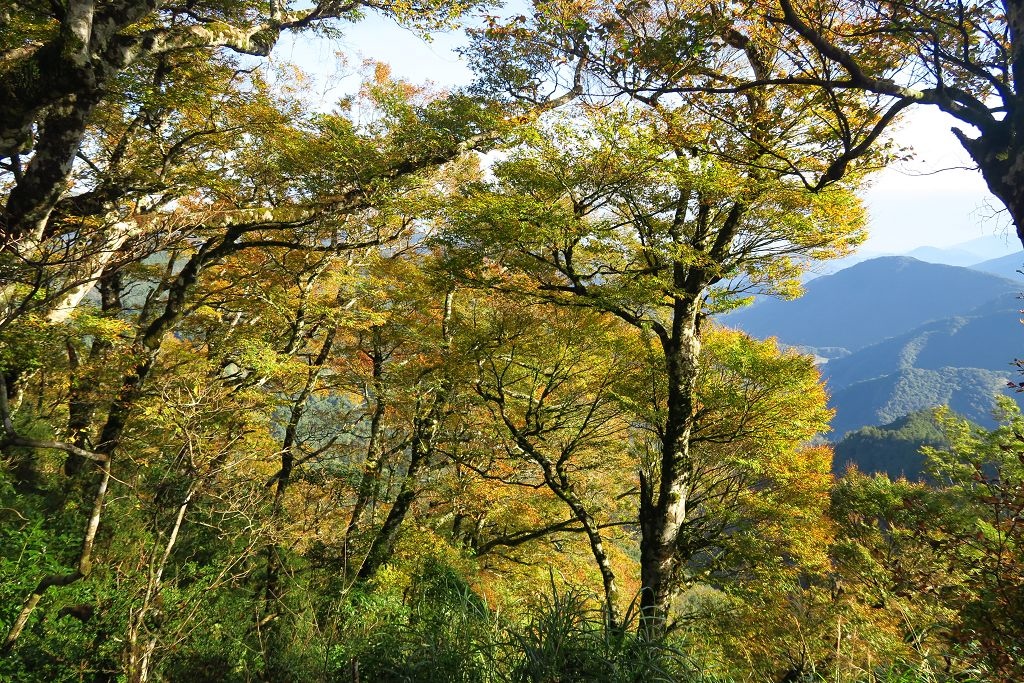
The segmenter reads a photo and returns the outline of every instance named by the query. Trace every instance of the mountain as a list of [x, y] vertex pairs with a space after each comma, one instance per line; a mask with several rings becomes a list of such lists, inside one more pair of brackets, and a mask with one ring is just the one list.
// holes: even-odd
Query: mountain
[[794, 301], [764, 300], [751, 307], [722, 317], [721, 322], [760, 337], [772, 336], [817, 356], [830, 396], [830, 405], [836, 412], [829, 437], [834, 441], [867, 426], [888, 423], [914, 411], [944, 405], [982, 425], [993, 426], [994, 396], [1005, 392], [1007, 380], [1019, 378], [1012, 360], [1024, 356], [1024, 327], [1019, 323], [1024, 302], [1019, 297], [1023, 283], [971, 269], [924, 262], [907, 257], [884, 257], [866, 261], [806, 284], [806, 296]]
[[958, 414], [986, 427], [994, 427], [993, 412], [996, 394], [1005, 393], [1007, 380], [1013, 373], [983, 369], [946, 367], [938, 369], [905, 368], [889, 374], [856, 383], [834, 391], [828, 403], [836, 412], [829, 437], [835, 440], [863, 426], [884, 424], [915, 411], [945, 405]]
[[914, 258], [928, 263], [958, 266], [970, 266], [979, 260], [979, 254], [963, 249], [955, 248], [919, 247], [905, 254], [905, 256]]
[[1018, 245], [1017, 240], [1008, 236], [988, 235], [947, 247], [934, 247], [928, 246], [916, 248], [904, 255], [931, 263], [968, 267], [982, 261], [1000, 258], [1017, 249]]
[[1015, 294], [1003, 294], [964, 315], [927, 323], [907, 333], [893, 337], [843, 357], [833, 358], [820, 367], [831, 395], [830, 406], [837, 411], [832, 424], [836, 438], [865, 425], [880, 424], [915, 410], [947, 404], [958, 413], [982, 425], [993, 426], [994, 395], [1005, 392], [1007, 380], [1017, 375], [1011, 361], [1024, 355], [1024, 329], [1019, 320], [1020, 301]]
[[1013, 280], [1021, 282], [1022, 289], [1024, 289], [1024, 278], [1019, 271], [1024, 269], [1024, 251], [1020, 251], [1012, 254], [976, 263], [970, 266], [973, 269], [1001, 276]]
[[859, 250], [852, 254], [841, 258], [810, 262], [807, 270], [803, 275], [801, 280], [805, 283], [820, 277], [838, 272], [861, 262], [885, 256], [891, 256], [891, 253]]
[[948, 448], [948, 442], [930, 409], [911, 413], [883, 426], [867, 426], [849, 433], [833, 446], [834, 453], [833, 470], [837, 475], [843, 473], [849, 465], [855, 465], [861, 472], [870, 473], [882, 472], [893, 478], [904, 476], [913, 480], [921, 479], [925, 459], [920, 450], [925, 446]]
[[834, 358], [822, 367], [823, 377], [833, 392], [859, 382], [872, 379], [910, 368], [937, 370], [950, 367], [984, 369], [1008, 375], [1012, 373], [1011, 364], [1015, 358], [1024, 356], [1024, 326], [1019, 321], [1022, 302], [1014, 294], [1004, 294], [966, 314], [924, 324], [907, 333], [893, 337], [843, 357]]
[[1018, 251], [1020, 246], [1018, 238], [1012, 233], [998, 235], [987, 235], [953, 245], [951, 249], [970, 252], [978, 255], [981, 260], [994, 259]]
[[807, 283], [804, 296], [792, 301], [765, 298], [751, 306], [720, 317], [721, 324], [741, 329], [756, 337], [776, 336], [786, 344], [810, 347], [837, 347], [855, 351], [894, 336], [907, 333], [928, 322], [966, 314], [986, 303], [1007, 294], [1018, 294], [1022, 285], [1011, 280], [967, 268], [927, 263], [908, 257], [882, 257], [858, 263], [834, 274], [820, 277]]

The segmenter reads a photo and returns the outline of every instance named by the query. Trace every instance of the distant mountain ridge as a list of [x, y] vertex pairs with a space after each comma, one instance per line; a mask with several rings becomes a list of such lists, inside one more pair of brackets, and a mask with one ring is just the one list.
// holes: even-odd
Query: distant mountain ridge
[[890, 338], [841, 358], [835, 358], [822, 367], [823, 375], [833, 390], [904, 369], [915, 368], [938, 370], [947, 367], [980, 368], [1009, 374], [1012, 360], [1024, 354], [1024, 326], [1020, 325], [1018, 311], [1021, 304], [1016, 295], [1005, 294], [962, 316], [951, 317], [927, 323], [907, 333]]
[[972, 267], [979, 262], [1001, 258], [1017, 249], [1017, 239], [1008, 235], [986, 235], [946, 247], [923, 246], [902, 254], [925, 262], [966, 267]]
[[903, 255], [930, 263], [968, 267], [979, 261], [979, 254], [963, 249], [951, 248], [919, 247]]
[[759, 337], [776, 336], [782, 343], [799, 347], [818, 356], [836, 414], [828, 437], [834, 441], [864, 426], [888, 423], [912, 412], [944, 404], [980, 424], [991, 425], [995, 394], [1004, 392], [1007, 380], [1014, 377], [1013, 359], [1024, 356], [1024, 327], [1019, 323], [1024, 283], [968, 268], [923, 262], [909, 257], [879, 257], [807, 283], [805, 296], [794, 301], [766, 300], [720, 318], [720, 322]]
[[[967, 267], [992, 273], [1015, 280], [1020, 277], [1015, 271], [1024, 265], [1024, 252], [1016, 252], [1017, 240], [1009, 235], [987, 235], [946, 247], [918, 247], [908, 252], [897, 253], [859, 249], [853, 253], [844, 257], [820, 261], [813, 261], [802, 278], [802, 282], [808, 282], [816, 278], [838, 272], [860, 262], [887, 256], [904, 256], [930, 263]], [[1003, 264], [1004, 260], [1014, 265], [1008, 268]], [[981, 267], [985, 264], [992, 264], [988, 267]]]
[[721, 317], [722, 324], [741, 329], [757, 337], [775, 336], [787, 344], [814, 347], [839, 347], [855, 351], [893, 336], [908, 332], [925, 323], [968, 313], [987, 302], [1006, 294], [1018, 294], [1021, 284], [1005, 278], [965, 268], [927, 263], [908, 257], [878, 257], [861, 262], [834, 274], [820, 277], [807, 283], [805, 295], [793, 301], [763, 299], [751, 306]]

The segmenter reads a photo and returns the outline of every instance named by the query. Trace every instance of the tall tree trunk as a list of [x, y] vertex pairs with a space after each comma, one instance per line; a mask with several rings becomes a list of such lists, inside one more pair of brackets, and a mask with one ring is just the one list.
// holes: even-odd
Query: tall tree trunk
[[[365, 459], [354, 505], [346, 529], [343, 543], [346, 566], [351, 555], [352, 544], [361, 522], [364, 511], [376, 495], [383, 466], [383, 451], [380, 434], [382, 422], [387, 405], [381, 394], [384, 356], [376, 341], [370, 355], [372, 366], [372, 390], [373, 410], [371, 414]], [[370, 390], [366, 390], [367, 404], [371, 399]]]
[[687, 503], [692, 483], [693, 463], [689, 452], [694, 413], [694, 398], [701, 347], [700, 336], [700, 303], [678, 305], [671, 335], [662, 340], [668, 384], [667, 413], [661, 444], [660, 465], [657, 472], [642, 473], [639, 518], [641, 534], [641, 629], [650, 636], [660, 633], [668, 626], [669, 610], [681, 564], [677, 546], [678, 535], [687, 515]]
[[[425, 415], [420, 415], [418, 406], [414, 422], [411, 446], [410, 464], [397, 496], [381, 528], [375, 536], [368, 552], [358, 571], [357, 579], [363, 581], [370, 579], [391, 558], [400, 528], [417, 496], [421, 471], [428, 465], [434, 449], [434, 440], [448, 402], [448, 397], [452, 387], [446, 378], [430, 402], [430, 406]], [[445, 351], [449, 349], [452, 341], [451, 324], [454, 296], [454, 290], [449, 290], [444, 298], [441, 325], [441, 336]]]
[[[315, 389], [323, 368], [331, 354], [337, 330], [332, 327], [328, 332], [317, 356], [310, 364], [305, 384], [293, 401], [281, 449], [281, 466], [276, 478], [276, 483], [271, 512], [271, 528], [276, 530], [284, 513], [284, 500], [296, 462], [295, 456], [299, 447], [298, 428], [305, 413], [308, 401]], [[266, 663], [265, 676], [268, 680], [278, 680], [286, 674], [280, 670], [278, 654], [284, 633], [277, 617], [280, 613], [283, 595], [281, 576], [285, 564], [281, 546], [275, 539], [266, 546], [267, 569], [264, 590], [264, 614], [259, 623], [268, 625], [267, 641], [269, 645], [263, 652]]]
[[551, 489], [568, 505], [576, 520], [580, 522], [587, 537], [595, 561], [601, 574], [605, 599], [605, 608], [609, 626], [613, 629], [619, 628], [621, 624], [617, 603], [618, 599], [618, 591], [613, 569], [603, 544], [603, 539], [596, 521], [587, 509], [585, 504], [573, 492], [564, 472], [560, 471], [557, 475], [548, 472], [546, 467], [545, 476], [551, 486], [552, 481], [559, 482]]
[[200, 484], [199, 478], [191, 484], [177, 511], [175, 519], [161, 553], [159, 562], [151, 566], [144, 597], [141, 606], [132, 612], [125, 647], [125, 672], [130, 683], [147, 683], [152, 667], [152, 656], [158, 642], [158, 634], [151, 632], [147, 624], [150, 611], [161, 590], [163, 575], [181, 529], [188, 508]]

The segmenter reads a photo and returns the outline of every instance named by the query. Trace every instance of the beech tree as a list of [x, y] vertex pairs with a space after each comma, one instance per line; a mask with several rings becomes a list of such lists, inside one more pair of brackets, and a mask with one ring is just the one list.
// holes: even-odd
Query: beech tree
[[[538, 128], [525, 137], [522, 146], [494, 168], [496, 181], [482, 184], [449, 212], [449, 242], [454, 251], [453, 266], [474, 282], [568, 306], [583, 306], [610, 313], [628, 324], [653, 335], [661, 352], [666, 382], [665, 412], [657, 431], [659, 448], [649, 467], [640, 468], [640, 503], [642, 603], [649, 629], [664, 625], [680, 566], [677, 544], [686, 519], [695, 466], [691, 449], [698, 407], [695, 401], [701, 351], [700, 332], [709, 313], [737, 303], [734, 295], [757, 288], [780, 293], [793, 292], [802, 258], [843, 254], [862, 238], [862, 215], [855, 197], [841, 186], [814, 191], [758, 164], [765, 150], [745, 136], [730, 137], [728, 124], [694, 109], [639, 111], [626, 107], [587, 112], [586, 124], [565, 120]], [[716, 145], [721, 153], [713, 156], [699, 152], [706, 145]], [[741, 160], [735, 164], [724, 162], [728, 155]]]
[[[201, 171], [189, 177], [201, 181], [174, 198], [174, 207], [143, 220], [148, 235], [161, 235], [166, 265], [144, 299], [128, 309], [123, 305], [124, 287], [143, 284], [117, 278], [124, 265], [108, 258], [88, 278], [108, 281], [111, 304], [106, 316], [130, 321], [116, 369], [120, 376], [104, 378], [103, 390], [87, 401], [72, 401], [68, 428], [54, 424], [50, 439], [29, 439], [13, 424], [20, 394], [34, 373], [33, 359], [45, 352], [37, 337], [58, 326], [30, 307], [36, 298], [33, 284], [15, 280], [4, 287], [9, 301], [20, 302], [7, 309], [5, 340], [9, 340], [3, 368], [3, 448], [56, 449], [77, 460], [95, 462], [101, 474], [90, 503], [82, 509], [87, 518], [80, 557], [69, 572], [41, 577], [7, 636], [5, 648], [12, 648], [32, 611], [49, 587], [67, 585], [88, 576], [93, 568], [92, 555], [110, 483], [111, 467], [136, 414], [149, 392], [148, 382], [160, 362], [161, 348], [202, 305], [193, 298], [210, 269], [250, 250], [293, 250], [325, 255], [353, 252], [383, 243], [403, 233], [409, 226], [394, 203], [421, 186], [429, 172], [467, 149], [466, 142], [480, 131], [478, 115], [489, 116], [476, 103], [457, 96], [437, 102], [414, 101], [421, 94], [391, 82], [383, 71], [366, 91], [378, 114], [361, 128], [339, 113], [288, 122], [284, 102], [258, 96], [246, 126], [213, 124], [213, 131], [230, 135], [220, 156], [204, 150], [188, 160]], [[70, 336], [69, 350], [78, 347], [81, 332], [73, 324], [59, 330]], [[36, 266], [8, 253], [9, 261], [21, 272], [32, 272]], [[66, 238], [69, 244], [94, 238], [76, 230]], [[74, 310], [84, 297], [77, 293], [75, 302], [60, 306]], [[100, 359], [104, 353], [102, 344], [89, 347]], [[79, 473], [81, 466], [68, 466], [68, 473]], [[302, 347], [300, 334], [291, 352]], [[231, 116], [247, 116], [242, 107]], [[52, 311], [56, 297], [42, 311]], [[53, 243], [65, 243], [59, 234]], [[235, 323], [246, 318], [242, 310]]]
[[[840, 178], [880, 150], [889, 129], [910, 106], [933, 105], [959, 122], [951, 130], [977, 166], [992, 193], [1003, 203], [1024, 244], [1024, 149], [1019, 144], [1024, 119], [1019, 102], [1024, 73], [1019, 68], [1024, 10], [1016, 3], [985, 0], [925, 2], [844, 2], [824, 4], [799, 0], [753, 0], [736, 3], [675, 1], [666, 3], [588, 3], [568, 11], [558, 5], [537, 2], [533, 15], [490, 27], [487, 56], [494, 64], [492, 84], [527, 94], [533, 83], [522, 75], [523, 55], [585, 55], [593, 94], [623, 93], [647, 102], [701, 94], [717, 96], [722, 103], [756, 94], [772, 104], [763, 111], [781, 121], [793, 121], [786, 102], [815, 102], [818, 145], [817, 168], [807, 167], [793, 136], [772, 151], [779, 162], [794, 164], [812, 187], [822, 187]], [[750, 125], [749, 116], [730, 120], [739, 130]]]
[[621, 626], [621, 597], [609, 546], [608, 529], [625, 523], [615, 502], [630, 495], [623, 481], [616, 476], [628, 467], [628, 452], [620, 447], [628, 432], [626, 416], [616, 400], [615, 385], [628, 370], [629, 338], [615, 326], [606, 325], [591, 311], [554, 311], [536, 304], [523, 310], [509, 310], [506, 303], [495, 301], [472, 322], [478, 342], [472, 347], [479, 373], [474, 388], [490, 412], [490, 428], [497, 431], [501, 450], [481, 456], [475, 470], [502, 485], [529, 488], [545, 486], [563, 503], [573, 524], [550, 529], [550, 533], [578, 532], [585, 535], [603, 584], [605, 615], [613, 629]]
[[946, 411], [939, 411], [940, 423], [951, 445], [948, 451], [924, 447], [929, 471], [939, 484], [933, 500], [918, 503], [917, 513], [924, 518], [931, 509], [939, 508], [945, 513], [931, 524], [918, 529], [919, 542], [926, 543], [953, 562], [953, 569], [962, 582], [949, 587], [947, 595], [957, 607], [959, 622], [951, 630], [951, 640], [957, 644], [965, 661], [984, 667], [993, 677], [1012, 680], [1024, 674], [1024, 629], [1021, 624], [1024, 613], [1024, 456], [1024, 420], [1017, 405], [1008, 397], [1000, 397], [997, 408], [998, 427], [990, 432], [978, 428]]
[[896, 112], [916, 103], [934, 106], [963, 124], [951, 130], [977, 166], [991, 192], [1005, 205], [1019, 239], [1024, 242], [1024, 148], [1020, 143], [1024, 120], [1020, 99], [1024, 78], [1020, 65], [1024, 47], [1021, 30], [1024, 26], [1024, 8], [1018, 2], [904, 2], [844, 3], [827, 8], [784, 0], [775, 3], [738, 6], [729, 19], [741, 33], [749, 32], [750, 18], [781, 29], [778, 40], [789, 51], [812, 55], [820, 66], [812, 73], [776, 75], [776, 82], [830, 92], [860, 90], [884, 98], [888, 111]]

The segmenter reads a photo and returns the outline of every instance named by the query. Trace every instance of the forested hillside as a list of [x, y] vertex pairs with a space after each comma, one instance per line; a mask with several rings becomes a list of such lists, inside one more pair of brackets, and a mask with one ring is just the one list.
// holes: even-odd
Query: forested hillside
[[894, 479], [904, 477], [913, 480], [920, 480], [925, 476], [926, 460], [923, 451], [925, 447], [948, 448], [950, 444], [932, 410], [924, 410], [911, 413], [883, 426], [867, 426], [848, 433], [834, 445], [834, 470], [840, 475], [849, 467], [853, 466], [866, 473], [883, 473]]
[[[862, 183], [901, 153], [885, 137], [906, 108], [934, 105], [980, 132], [960, 139], [1017, 225], [1024, 224], [1013, 76], [1014, 35], [1001, 8], [878, 4], [540, 2], [510, 11], [462, 2], [15, 0], [0, 22], [0, 681], [267, 681], [706, 681], [1010, 681], [1024, 678], [1024, 417], [1004, 398], [988, 431], [941, 410], [923, 439], [916, 419], [847, 441], [882, 459], [887, 439], [920, 443], [924, 482], [850, 470], [836, 479], [833, 448], [820, 442], [834, 416], [814, 356], [724, 326], [751, 296], [796, 297], [809, 265], [849, 256], [868, 234]], [[849, 392], [895, 383], [908, 411], [921, 391], [961, 409], [959, 386], [992, 380], [984, 369], [1017, 347], [997, 346], [969, 372], [927, 359], [996, 334], [1012, 340], [1003, 298], [1018, 285], [980, 272], [883, 258], [810, 283], [804, 336], [783, 341], [869, 354], [890, 372], [879, 378], [848, 362]], [[471, 85], [406, 83], [373, 59], [357, 67], [360, 84], [333, 105], [314, 101], [311, 77], [275, 51], [284, 38], [339, 40], [370, 12], [418, 33], [465, 31], [460, 52], [477, 76]], [[914, 28], [939, 13], [955, 23], [948, 33]], [[899, 273], [923, 273], [911, 287]]]

